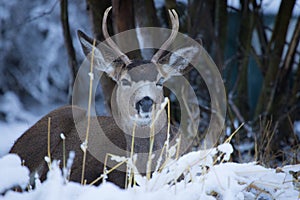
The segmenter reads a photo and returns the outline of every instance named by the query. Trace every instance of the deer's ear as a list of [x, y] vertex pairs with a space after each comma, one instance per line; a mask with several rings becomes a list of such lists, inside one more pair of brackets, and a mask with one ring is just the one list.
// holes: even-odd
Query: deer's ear
[[192, 47], [185, 47], [177, 50], [168, 54], [164, 57], [159, 60], [160, 65], [162, 69], [162, 70], [166, 77], [164, 78], [169, 78], [173, 76], [176, 76], [181, 75], [189, 71], [191, 67], [191, 63], [193, 59], [197, 56], [200, 51], [199, 47], [194, 46], [190, 46]]
[[[93, 64], [95, 68], [106, 73], [112, 78], [116, 81], [116, 70], [118, 66], [124, 64], [117, 61], [119, 60], [116, 61], [116, 57], [112, 50], [106, 45], [97, 41], [96, 42], [96, 47], [93, 47], [93, 39], [90, 38], [85, 34], [82, 31], [78, 30], [78, 37], [82, 47], [84, 53], [87, 57], [90, 62], [93, 56]], [[93, 51], [93, 55], [92, 54]]]

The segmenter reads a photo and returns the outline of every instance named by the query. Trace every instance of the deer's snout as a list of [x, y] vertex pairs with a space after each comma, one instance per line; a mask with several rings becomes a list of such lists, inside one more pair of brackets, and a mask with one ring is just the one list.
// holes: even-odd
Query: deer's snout
[[136, 108], [139, 114], [142, 112], [143, 113], [147, 113], [151, 111], [153, 103], [153, 100], [149, 97], [147, 96], [143, 98], [136, 103]]

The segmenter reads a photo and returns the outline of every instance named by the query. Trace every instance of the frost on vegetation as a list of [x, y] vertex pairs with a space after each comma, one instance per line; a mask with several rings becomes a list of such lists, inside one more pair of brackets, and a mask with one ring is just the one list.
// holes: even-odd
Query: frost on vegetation
[[87, 142], [88, 141], [84, 141], [80, 146], [81, 150], [84, 152], [86, 152], [88, 146], [86, 145], [88, 145]]
[[62, 133], [61, 132], [60, 137], [63, 141], [64, 140], [66, 139], [64, 134]]
[[[241, 164], [229, 162], [224, 162], [226, 156], [232, 154], [232, 148], [230, 144], [223, 144], [215, 148], [191, 152], [182, 156], [178, 159], [168, 158], [164, 166], [155, 171], [149, 180], [139, 174], [133, 176], [137, 184], [127, 189], [121, 189], [109, 182], [105, 182], [99, 186], [83, 186], [78, 183], [70, 182], [65, 182], [60, 169], [58, 167], [57, 162], [53, 162], [46, 181], [41, 184], [30, 192], [25, 192], [21, 193], [10, 191], [3, 196], [3, 200], [10, 199], [42, 199], [64, 199], [68, 200], [95, 199], [120, 199], [124, 200], [135, 199], [139, 200], [152, 199], [196, 200], [200, 199], [217, 200], [215, 199], [228, 200], [259, 199], [294, 200], [298, 198], [299, 194], [299, 187], [297, 190], [296, 181], [291, 172], [298, 172], [300, 169], [300, 165], [295, 165], [287, 166], [277, 169], [269, 169], [253, 163], [249, 163]], [[111, 159], [121, 162], [125, 161], [135, 170], [134, 162], [129, 158], [115, 156], [111, 156]], [[217, 158], [222, 155], [225, 156], [223, 160]]]
[[218, 151], [222, 152], [223, 154], [224, 152], [224, 160], [227, 161], [231, 158], [230, 157], [231, 153], [233, 153], [233, 149], [232, 145], [228, 144], [230, 143], [225, 143], [223, 144], [222, 144], [217, 147]]

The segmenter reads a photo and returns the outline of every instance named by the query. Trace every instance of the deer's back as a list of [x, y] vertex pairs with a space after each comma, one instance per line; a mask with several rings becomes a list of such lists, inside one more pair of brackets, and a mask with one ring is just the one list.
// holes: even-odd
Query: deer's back
[[[83, 152], [80, 147], [85, 138], [87, 122], [86, 112], [78, 107], [67, 106], [53, 111], [45, 116], [23, 134], [15, 143], [10, 152], [18, 154], [24, 162], [25, 166], [29, 168], [31, 172], [31, 179], [37, 171], [42, 181], [44, 180], [49, 169], [44, 159], [44, 157], [48, 155], [47, 147], [48, 141], [48, 119], [51, 118], [50, 133], [50, 147], [51, 159], [60, 160], [61, 165], [62, 167], [63, 153], [63, 141], [60, 136], [62, 132], [65, 136], [65, 141], [66, 145], [65, 149], [67, 158], [70, 151], [75, 151], [75, 156], [71, 171], [70, 180], [80, 182], [82, 168]], [[101, 135], [98, 126], [93, 125], [97, 123], [103, 128], [103, 132], [107, 133], [105, 137], [117, 144], [119, 148], [125, 150], [126, 148], [126, 141], [123, 132], [115, 126], [113, 119], [110, 117], [92, 117], [91, 121], [88, 146], [93, 150], [87, 152], [86, 166], [85, 173], [85, 178], [88, 183], [94, 180], [102, 174], [104, 157], [95, 157], [98, 156], [104, 156], [108, 153], [115, 153], [113, 152], [109, 152], [112, 148], [101, 141]], [[116, 170], [108, 176], [117, 184], [123, 187], [125, 180], [125, 174], [117, 170]], [[95, 156], [95, 148], [98, 148]], [[101, 154], [97, 154], [97, 152], [101, 152]]]

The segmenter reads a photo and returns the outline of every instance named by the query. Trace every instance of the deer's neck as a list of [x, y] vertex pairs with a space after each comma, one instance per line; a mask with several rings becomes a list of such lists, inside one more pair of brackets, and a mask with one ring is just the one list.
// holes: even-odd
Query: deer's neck
[[113, 117], [119, 127], [125, 134], [130, 136], [134, 135], [135, 137], [142, 138], [149, 138], [151, 133], [155, 135], [161, 132], [165, 128], [167, 124], [167, 119], [166, 114], [167, 113], [163, 112], [157, 118], [153, 124], [151, 122], [152, 126], [150, 124], [144, 125], [143, 125], [136, 123], [127, 117], [126, 116], [122, 116], [122, 113], [118, 113], [120, 114]]

